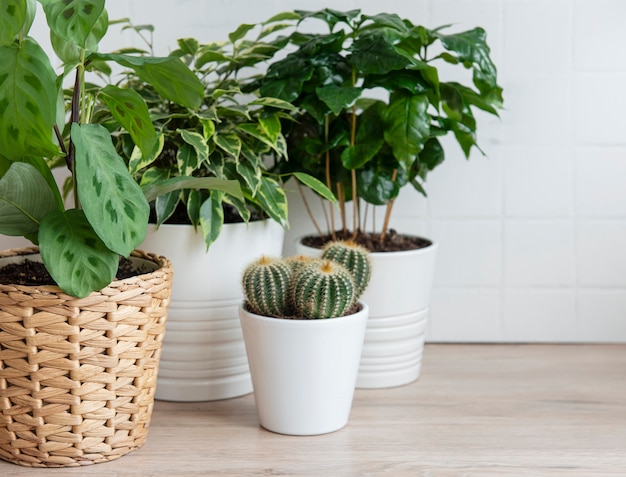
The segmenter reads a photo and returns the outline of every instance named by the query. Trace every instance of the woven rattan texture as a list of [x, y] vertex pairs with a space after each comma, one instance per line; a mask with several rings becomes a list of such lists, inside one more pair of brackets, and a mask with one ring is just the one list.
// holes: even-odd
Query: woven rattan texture
[[[17, 464], [40, 467], [75, 466], [110, 461], [140, 447], [146, 439], [153, 406], [159, 361], [171, 290], [172, 266], [166, 258], [135, 251], [134, 256], [156, 263], [159, 267], [156, 271], [114, 282], [107, 288], [80, 299], [65, 294], [57, 287], [12, 286], [0, 285], [0, 458]], [[0, 252], [0, 257], [33, 252], [33, 248]]]

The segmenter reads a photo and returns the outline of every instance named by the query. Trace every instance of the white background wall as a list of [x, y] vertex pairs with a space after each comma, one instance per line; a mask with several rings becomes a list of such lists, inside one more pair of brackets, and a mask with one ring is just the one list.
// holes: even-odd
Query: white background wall
[[[476, 154], [466, 162], [456, 145], [449, 143], [446, 162], [433, 173], [427, 185], [428, 200], [407, 189], [398, 200], [392, 225], [399, 231], [422, 234], [441, 244], [434, 289], [429, 337], [430, 341], [626, 342], [626, 53], [626, 2], [622, 0], [328, 0], [114, 0], [107, 2], [111, 18], [130, 17], [137, 24], [155, 24], [155, 42], [160, 55], [174, 47], [176, 38], [190, 36], [203, 41], [220, 40], [241, 23], [255, 23], [283, 10], [331, 7], [339, 10], [359, 8], [369, 13], [394, 12], [430, 27], [451, 23], [459, 30], [484, 26], [504, 91], [506, 109], [499, 120], [486, 118], [479, 122], [479, 141], [489, 158]], [[295, 237], [311, 230], [294, 195], [290, 204], [292, 228], [287, 235], [286, 253]], [[115, 33], [103, 50], [129, 45], [133, 38]]]

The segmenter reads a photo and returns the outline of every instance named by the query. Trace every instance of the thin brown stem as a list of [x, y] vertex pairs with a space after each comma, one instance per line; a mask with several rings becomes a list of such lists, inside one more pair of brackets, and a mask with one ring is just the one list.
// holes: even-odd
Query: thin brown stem
[[297, 187], [304, 204], [307, 213], [320, 237], [323, 237], [323, 234], [314, 216], [307, 200], [303, 189], [299, 181], [296, 180]]
[[[332, 189], [331, 185], [330, 164], [330, 152], [331, 151], [327, 150], [325, 156], [325, 165], [326, 185], [330, 191]], [[329, 204], [330, 223], [330, 228], [329, 232], [333, 240], [336, 240], [335, 227], [335, 223], [334, 210], [332, 204]], [[329, 134], [329, 119], [326, 115], [324, 127], [325, 141], [328, 144]]]
[[345, 236], [347, 232], [346, 213], [345, 202], [345, 196], [343, 187], [341, 183], [337, 182], [336, 184], [337, 192], [340, 208], [342, 227], [342, 231]]
[[[391, 213], [395, 202], [395, 198], [392, 198], [387, 205], [385, 215], [384, 221], [382, 229], [379, 240], [381, 244], [383, 243], [388, 229]], [[395, 182], [397, 177], [397, 169], [395, 169], [392, 174], [392, 181]]]
[[[357, 192], [357, 185], [356, 170], [352, 168], [351, 173], [352, 201], [353, 201], [353, 216], [352, 239], [356, 239], [358, 229], [359, 207]], [[357, 112], [356, 103], [352, 106], [351, 119], [351, 133], [350, 142], [351, 146], [354, 146], [356, 142], [356, 134]], [[356, 70], [353, 69], [352, 74], [352, 86], [355, 86], [356, 82]]]

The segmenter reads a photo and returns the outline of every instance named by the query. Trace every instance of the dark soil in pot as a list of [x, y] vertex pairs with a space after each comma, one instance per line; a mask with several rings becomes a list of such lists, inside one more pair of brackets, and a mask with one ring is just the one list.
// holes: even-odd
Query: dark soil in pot
[[[163, 223], [174, 225], [191, 225], [186, 207], [182, 202], [179, 202], [171, 216]], [[227, 204], [223, 204], [224, 218], [224, 223], [240, 223], [244, 221], [236, 208]], [[266, 217], [254, 210], [250, 210], [251, 214], [250, 221], [264, 220]], [[156, 214], [151, 203], [151, 208], [149, 220], [150, 223], [156, 223]]]
[[[398, 234], [394, 229], [390, 229], [381, 244], [379, 238], [381, 237], [377, 234], [364, 233], [359, 231], [354, 239], [351, 232], [336, 231], [336, 237], [340, 240], [346, 240], [353, 239], [357, 243], [365, 247], [371, 252], [384, 252], [405, 251], [414, 250], [427, 247], [433, 244], [431, 241], [420, 237], [402, 234]], [[302, 238], [302, 244], [314, 248], [322, 248], [325, 244], [333, 239], [330, 235], [318, 236], [320, 235], [311, 235]]]
[[[56, 283], [52, 278], [46, 269], [43, 263], [29, 260], [25, 260], [20, 263], [12, 263], [0, 268], [0, 283], [7, 285], [39, 286], [46, 285], [56, 285]], [[145, 272], [137, 267], [128, 259], [121, 257], [116, 279], [120, 280], [141, 274]]]

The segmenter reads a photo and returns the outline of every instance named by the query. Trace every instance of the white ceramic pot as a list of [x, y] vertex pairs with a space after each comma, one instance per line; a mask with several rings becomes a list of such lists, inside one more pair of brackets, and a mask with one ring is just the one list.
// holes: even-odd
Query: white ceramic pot
[[248, 313], [241, 304], [239, 310], [253, 382], [255, 402], [261, 426], [273, 432], [291, 435], [314, 435], [333, 432], [346, 426], [350, 413], [368, 313], [367, 305], [363, 304], [362, 310], [356, 314], [337, 318], [310, 320], [297, 320], [266, 317]]
[[[415, 381], [420, 375], [425, 335], [438, 245], [432, 242], [428, 247], [409, 251], [372, 253], [372, 276], [369, 285], [361, 299], [370, 306], [369, 317], [357, 382], [357, 388], [384, 388], [404, 385]], [[321, 250], [303, 246], [299, 238], [296, 244], [297, 253], [302, 254], [320, 256]]]
[[208, 401], [237, 397], [253, 391], [237, 308], [243, 297], [240, 281], [241, 270], [250, 262], [263, 254], [280, 256], [285, 232], [275, 221], [266, 220], [248, 223], [225, 224], [217, 241], [212, 244], [208, 252], [201, 233], [186, 225], [163, 225], [157, 230], [151, 225], [142, 246], [167, 256], [173, 264], [175, 275], [156, 393], [156, 399], [176, 401]]

